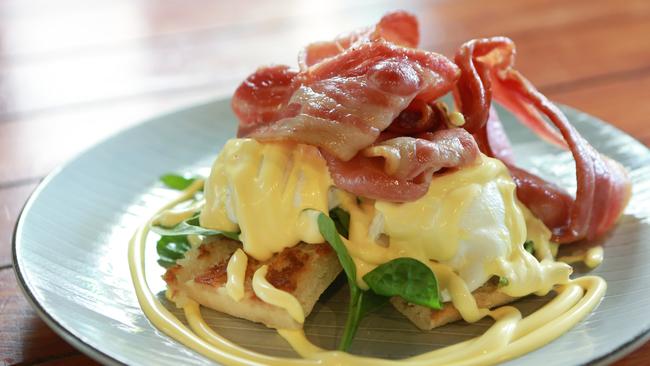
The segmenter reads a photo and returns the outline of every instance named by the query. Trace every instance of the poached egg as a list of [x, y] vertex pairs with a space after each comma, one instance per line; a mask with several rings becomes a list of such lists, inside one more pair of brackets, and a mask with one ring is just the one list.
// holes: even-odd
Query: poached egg
[[[426, 195], [412, 202], [396, 203], [358, 197], [334, 187], [325, 162], [317, 148], [307, 145], [276, 142], [262, 143], [252, 139], [233, 139], [228, 141], [214, 163], [204, 188], [205, 204], [200, 217], [201, 226], [215, 230], [240, 231], [244, 252], [258, 260], [265, 260], [283, 249], [300, 243], [323, 243], [316, 221], [317, 214], [338, 206], [350, 213], [349, 238], [344, 242], [357, 267], [359, 286], [367, 288], [361, 277], [377, 266], [396, 258], [409, 257], [417, 259], [426, 264], [439, 276], [443, 266], [461, 277], [470, 292], [475, 290], [494, 276], [505, 277], [507, 284], [501, 290], [512, 296], [522, 296], [532, 293], [543, 294], [551, 290], [552, 284], [566, 282], [571, 271], [570, 266], [553, 261], [550, 231], [516, 199], [516, 187], [506, 167], [498, 160], [482, 155], [475, 164], [434, 177]], [[522, 246], [526, 240], [534, 240], [537, 259]], [[442, 284], [443, 300], [448, 301], [450, 296]]]

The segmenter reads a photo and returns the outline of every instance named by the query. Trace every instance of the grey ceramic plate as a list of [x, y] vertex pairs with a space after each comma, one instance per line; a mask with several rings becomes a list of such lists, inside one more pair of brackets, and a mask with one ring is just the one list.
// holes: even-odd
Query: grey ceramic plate
[[[60, 335], [93, 358], [105, 363], [174, 365], [181, 364], [209, 364], [209, 360], [177, 343], [153, 327], [143, 315], [134, 294], [127, 264], [127, 243], [135, 227], [173, 194], [157, 185], [157, 177], [166, 172], [194, 171], [208, 166], [226, 140], [234, 135], [236, 124], [226, 99], [194, 107], [148, 121], [98, 144], [46, 178], [27, 203], [15, 231], [14, 260], [19, 281], [26, 295], [41, 317]], [[650, 153], [644, 146], [620, 131], [588, 115], [569, 108], [563, 109], [587, 139], [601, 151], [620, 161], [630, 170], [634, 185], [633, 198], [617, 228], [605, 238], [605, 262], [594, 273], [607, 279], [609, 286], [605, 299], [589, 317], [565, 335], [539, 350], [514, 361], [534, 365], [571, 365], [612, 361], [646, 340], [650, 327], [650, 250], [647, 241], [650, 236]], [[388, 307], [365, 320], [354, 344], [352, 352], [387, 357], [403, 357], [467, 339], [484, 331], [490, 325], [487, 320], [471, 325], [456, 323], [425, 334]], [[557, 151], [539, 141], [505, 114], [504, 123], [514, 143], [521, 165], [570, 188], [574, 186], [572, 159], [568, 152]], [[210, 311], [203, 314], [222, 334], [252, 349], [276, 355], [293, 355], [288, 346], [275, 332], [261, 326]], [[308, 320], [306, 331], [309, 337], [324, 347], [334, 347], [345, 317], [345, 287], [340, 284], [327, 292]], [[164, 284], [159, 277], [163, 270], [155, 264], [155, 255], [150, 250], [147, 255], [147, 274], [153, 291], [163, 291]], [[519, 301], [517, 307], [529, 313], [549, 299], [531, 298]]]

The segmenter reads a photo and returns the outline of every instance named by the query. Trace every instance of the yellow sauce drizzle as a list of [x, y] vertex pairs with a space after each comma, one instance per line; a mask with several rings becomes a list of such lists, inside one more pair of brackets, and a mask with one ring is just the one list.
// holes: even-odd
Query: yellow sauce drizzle
[[567, 256], [562, 256], [558, 258], [558, 262], [559, 261], [570, 264], [574, 263], [583, 262], [587, 267], [592, 269], [597, 267], [603, 262], [604, 251], [602, 246], [596, 246], [589, 249], [583, 253]]
[[204, 205], [204, 201], [201, 200], [196, 202], [190, 206], [182, 209], [171, 208], [167, 210], [163, 211], [158, 215], [154, 221], [155, 224], [165, 227], [173, 227], [186, 220], [190, 218]]
[[[324, 350], [312, 344], [301, 330], [277, 330], [304, 359], [279, 358], [263, 355], [243, 348], [225, 339], [212, 330], [202, 318], [198, 303], [186, 298], [183, 308], [191, 330], [170, 313], [158, 300], [149, 288], [145, 277], [144, 254], [146, 240], [153, 218], [149, 220], [136, 231], [129, 245], [129, 265], [137, 297], [144, 313], [157, 328], [188, 347], [216, 361], [233, 365], [308, 365], [331, 366], [344, 364], [365, 365], [400, 365], [404, 366], [435, 365], [491, 365], [520, 356], [544, 345], [563, 334], [589, 314], [605, 295], [606, 283], [601, 277], [588, 276], [572, 280], [557, 288], [558, 295], [539, 310], [522, 320], [519, 310], [511, 306], [504, 306], [493, 310], [479, 309], [463, 281], [445, 266], [441, 266], [436, 273], [442, 273], [440, 280], [452, 293], [452, 300], [464, 317], [474, 321], [488, 315], [497, 321], [482, 335], [471, 340], [402, 360], [388, 360], [352, 355], [344, 352]], [[168, 209], [189, 198], [202, 186], [204, 182], [196, 181], [179, 198], [164, 206], [159, 212]], [[263, 284], [266, 272], [264, 266], [254, 275]], [[598, 251], [592, 255], [598, 261]]]
[[604, 251], [602, 246], [595, 246], [597, 247], [590, 248], [587, 252], [585, 258], [585, 264], [590, 268], [595, 268], [599, 266], [602, 262], [604, 257]]
[[244, 281], [248, 260], [247, 256], [242, 249], [237, 249], [230, 259], [227, 265], [227, 276], [226, 291], [231, 298], [236, 301], [240, 301], [244, 296]]
[[556, 297], [538, 311], [523, 319], [517, 309], [511, 306], [503, 306], [488, 313], [497, 321], [482, 336], [444, 348], [402, 360], [385, 360], [356, 356], [334, 351], [323, 351], [312, 345], [301, 330], [284, 330], [278, 331], [302, 357], [321, 361], [323, 365], [345, 364], [364, 365], [491, 365], [520, 356], [544, 345], [566, 332], [593, 310], [604, 294], [606, 289], [605, 281], [596, 276], [586, 276], [573, 281], [568, 285], [560, 287]]
[[256, 296], [267, 303], [285, 309], [293, 319], [302, 324], [305, 319], [304, 312], [300, 303], [294, 296], [287, 292], [277, 289], [266, 280], [266, 276], [268, 269], [268, 265], [263, 265], [255, 272], [252, 281], [252, 286]]

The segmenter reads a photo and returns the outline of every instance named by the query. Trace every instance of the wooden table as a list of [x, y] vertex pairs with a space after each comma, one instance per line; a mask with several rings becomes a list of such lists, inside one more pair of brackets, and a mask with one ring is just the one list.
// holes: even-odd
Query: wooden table
[[[232, 2], [200, 0], [131, 0], [1, 0], [0, 5], [0, 363], [88, 364], [92, 362], [53, 333], [36, 315], [17, 288], [11, 262], [11, 235], [17, 216], [29, 194], [48, 172], [89, 146], [148, 117], [200, 101], [228, 95], [244, 77], [262, 63], [294, 63], [297, 50], [309, 41], [329, 39], [338, 33], [375, 22], [385, 11], [396, 8], [393, 1], [367, 0], [355, 1], [333, 0], [320, 2], [241, 0]], [[650, 102], [650, 1], [533, 0], [405, 1], [399, 6], [417, 13], [421, 21], [423, 47], [449, 55], [465, 40], [482, 36], [507, 35], [518, 44], [518, 68], [551, 98], [586, 111], [608, 121], [650, 145]], [[618, 365], [650, 364], [650, 343], [618, 363]]]

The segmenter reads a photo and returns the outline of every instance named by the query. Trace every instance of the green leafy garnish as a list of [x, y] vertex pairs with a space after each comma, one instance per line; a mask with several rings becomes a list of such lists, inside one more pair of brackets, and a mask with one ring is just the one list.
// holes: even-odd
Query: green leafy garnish
[[390, 297], [394, 296], [398, 296], [411, 303], [420, 305], [434, 309], [441, 309], [442, 305], [439, 292], [437, 280], [432, 270], [427, 266], [418, 260], [411, 258], [396, 258], [377, 267], [365, 275], [363, 279], [376, 294]]
[[347, 278], [350, 291], [350, 298], [348, 308], [348, 314], [343, 334], [339, 346], [339, 350], [348, 350], [362, 318], [367, 314], [378, 309], [386, 303], [390, 296], [400, 296], [410, 302], [436, 309], [442, 308], [437, 281], [432, 271], [424, 264], [414, 259], [408, 258], [398, 258], [379, 266], [374, 270], [365, 275], [364, 279], [369, 286], [371, 290], [365, 291], [358, 287], [356, 280], [356, 266], [341, 239], [335, 223], [330, 217], [322, 213], [318, 217], [318, 225], [321, 234], [336, 252]]
[[234, 240], [239, 240], [239, 233], [207, 229], [204, 228], [199, 225], [199, 214], [196, 215], [186, 220], [171, 228], [158, 225], [152, 225], [151, 230], [161, 236], [157, 243], [157, 252], [159, 256], [158, 263], [163, 267], [168, 268], [175, 264], [177, 260], [183, 258], [185, 252], [191, 248], [188, 239], [188, 235], [194, 235], [209, 236], [222, 235]]
[[498, 287], [504, 287], [509, 285], [509, 280], [505, 277], [499, 277]]
[[356, 292], [360, 291], [356, 282], [356, 267], [337, 231], [334, 221], [326, 215], [320, 212], [317, 221], [320, 233], [335, 251], [348, 280], [352, 297], [356, 296]]
[[360, 321], [364, 315], [363, 311], [373, 308], [369, 306], [363, 307], [364, 302], [364, 292], [358, 286], [356, 280], [356, 266], [353, 261], [340, 237], [333, 220], [324, 214], [320, 213], [317, 220], [320, 233], [335, 251], [348, 280], [350, 292], [350, 300], [348, 306], [348, 314], [343, 335], [339, 344], [339, 350], [347, 350], [350, 346], [358, 328]]
[[191, 248], [191, 246], [188, 241], [187, 236], [183, 235], [177, 236], [162, 236], [158, 241], [156, 247], [159, 258], [158, 262], [162, 267], [168, 268], [174, 265], [178, 259], [183, 258], [185, 253]]
[[349, 230], [350, 214], [346, 211], [340, 207], [336, 207], [329, 211], [329, 216], [334, 222], [337, 230], [340, 234], [346, 238], [349, 238]]
[[205, 236], [209, 236], [222, 235], [234, 240], [239, 240], [239, 233], [202, 228], [199, 224], [199, 218], [197, 214], [191, 218], [182, 222], [175, 226], [170, 228], [157, 225], [152, 225], [152, 231], [153, 231], [162, 236], [200, 235]]
[[532, 254], [534, 254], [534, 241], [530, 240], [526, 240], [524, 244], [524, 249], [528, 252]]
[[379, 295], [371, 291], [361, 291], [362, 295], [360, 302], [361, 314], [368, 314], [377, 310], [384, 306], [388, 302], [389, 298], [385, 296]]
[[358, 290], [355, 296], [351, 296], [348, 308], [348, 313], [343, 334], [339, 344], [339, 350], [347, 351], [351, 345], [354, 337], [358, 329], [361, 319], [368, 314], [379, 309], [388, 302], [389, 298], [384, 296], [378, 295], [371, 291]]
[[177, 190], [183, 190], [189, 187], [197, 178], [195, 177], [189, 178], [176, 174], [166, 174], [162, 176], [161, 175], [160, 179], [163, 184], [169, 188]]

